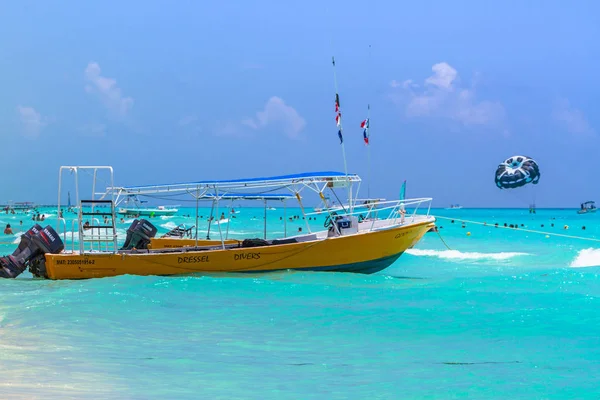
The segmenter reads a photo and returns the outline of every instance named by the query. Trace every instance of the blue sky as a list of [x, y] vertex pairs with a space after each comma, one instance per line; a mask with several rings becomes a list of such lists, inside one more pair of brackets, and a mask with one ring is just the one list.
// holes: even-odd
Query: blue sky
[[55, 201], [59, 165], [113, 164], [118, 184], [140, 184], [212, 178], [231, 178], [321, 170], [344, 170], [334, 118], [334, 90], [331, 55], [335, 53], [349, 171], [367, 177], [366, 152], [359, 124], [365, 118], [367, 102], [371, 102], [371, 194], [394, 199], [403, 180], [408, 179], [408, 196], [433, 196], [438, 207], [460, 202], [466, 206], [526, 206], [527, 193], [502, 192], [494, 186], [493, 175], [498, 163], [514, 154], [528, 154], [539, 162], [542, 176], [535, 194], [538, 206], [575, 206], [588, 198], [600, 200], [598, 148], [600, 89], [600, 4], [590, 0], [567, 3], [558, 1], [350, 2], [307, 1], [295, 4], [271, 1], [126, 1], [81, 2], [71, 1], [4, 1], [0, 6], [0, 135], [2, 141], [0, 202], [15, 200]]

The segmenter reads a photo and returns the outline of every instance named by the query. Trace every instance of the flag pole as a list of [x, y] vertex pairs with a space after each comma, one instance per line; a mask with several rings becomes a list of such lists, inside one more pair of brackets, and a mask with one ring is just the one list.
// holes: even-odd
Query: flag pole
[[367, 185], [368, 197], [370, 200], [370, 189], [371, 171], [371, 167], [370, 134], [370, 104], [368, 104], [367, 123], [366, 131], [367, 137], [367, 159], [368, 157], [367, 164], [368, 169], [367, 180]]
[[336, 100], [337, 124], [339, 129], [339, 133], [340, 143], [342, 148], [344, 167], [344, 171], [346, 175], [348, 175], [346, 158], [345, 151], [345, 146], [343, 140], [342, 132], [341, 109], [339, 101], [338, 87], [337, 82], [336, 66], [334, 57], [332, 55], [332, 60], [334, 80], [334, 86], [336, 94]]
[[335, 100], [336, 112], [336, 121], [338, 128], [338, 134], [340, 142], [342, 149], [343, 160], [344, 166], [344, 172], [347, 180], [348, 186], [348, 197], [350, 211], [352, 212], [353, 208], [352, 199], [352, 191], [350, 183], [348, 179], [347, 161], [346, 158], [345, 147], [343, 139], [343, 133], [341, 113], [337, 80], [336, 68], [335, 59], [332, 55], [332, 61], [334, 80], [334, 85], [336, 96]]
[[[370, 138], [370, 102], [368, 103], [367, 122], [367, 153], [368, 172], [367, 179], [368, 179], [367, 184], [368, 197], [370, 200], [370, 192], [371, 170], [371, 152], [370, 147], [371, 149]], [[370, 82], [371, 62], [371, 45], [369, 45], [368, 72], [369, 78]], [[369, 84], [369, 91], [371, 87]]]

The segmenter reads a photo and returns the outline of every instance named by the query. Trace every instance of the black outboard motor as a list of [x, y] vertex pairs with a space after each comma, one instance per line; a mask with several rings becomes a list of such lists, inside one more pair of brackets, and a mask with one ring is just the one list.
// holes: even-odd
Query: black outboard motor
[[37, 256], [32, 258], [29, 262], [29, 270], [34, 276], [47, 278], [45, 260], [45, 253], [58, 254], [64, 250], [64, 244], [55, 230], [51, 226], [47, 226], [32, 238], [32, 242], [40, 250]]
[[39, 224], [36, 224], [21, 236], [21, 240], [18, 246], [14, 251], [11, 256], [1, 257], [0, 260], [0, 277], [5, 278], [14, 278], [21, 274], [26, 268], [26, 262], [22, 260], [25, 259], [31, 254], [31, 250], [26, 250], [30, 247], [32, 238], [43, 229]]
[[31, 241], [31, 238], [41, 231], [43, 229], [41, 225], [37, 224], [36, 224], [26, 232], [25, 233], [21, 235], [21, 240], [17, 248], [12, 254], [14, 256], [18, 255], [21, 252], [27, 247], [28, 247]]
[[0, 258], [0, 277], [5, 278], [15, 278], [23, 272], [28, 267], [35, 276], [45, 277], [45, 259], [44, 255], [47, 253], [58, 254], [64, 249], [64, 244], [54, 229], [50, 225], [43, 229], [37, 224], [21, 236], [21, 241], [18, 247], [11, 255]]
[[127, 234], [125, 242], [123, 246], [120, 250], [143, 249], [147, 249], [152, 238], [154, 238], [157, 232], [157, 228], [148, 221], [144, 219], [139, 220], [135, 219], [127, 230]]

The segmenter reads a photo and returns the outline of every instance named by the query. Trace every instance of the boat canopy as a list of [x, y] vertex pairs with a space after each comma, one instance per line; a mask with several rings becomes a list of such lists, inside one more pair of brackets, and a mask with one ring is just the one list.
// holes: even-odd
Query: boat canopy
[[219, 195], [212, 193], [206, 193], [202, 198], [208, 199], [212, 200], [218, 198], [224, 200], [262, 200], [266, 201], [270, 200], [277, 201], [282, 201], [290, 199], [295, 199], [295, 196], [291, 194], [272, 194], [268, 193], [262, 194], [249, 194], [231, 193]]
[[[325, 184], [325, 186], [333, 188], [346, 187], [361, 180], [359, 176], [355, 174], [346, 174], [342, 172], [325, 171], [327, 172], [312, 172], [288, 175], [242, 179], [222, 180], [207, 180], [191, 182], [135, 186], [113, 187], [109, 187], [107, 191], [140, 195], [162, 193], [190, 192], [204, 189], [207, 190], [211, 189], [218, 193], [221, 191], [230, 194], [232, 190], [240, 191], [264, 188], [264, 189], [277, 187], [284, 188], [299, 185], [306, 185]], [[265, 196], [265, 194], [260, 194], [260, 196]]]

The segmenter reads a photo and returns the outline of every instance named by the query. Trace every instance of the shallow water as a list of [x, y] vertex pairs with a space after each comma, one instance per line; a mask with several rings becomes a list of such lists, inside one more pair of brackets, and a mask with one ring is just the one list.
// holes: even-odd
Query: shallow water
[[[525, 210], [433, 210], [434, 214], [456, 220], [439, 219], [440, 234], [450, 249], [432, 232], [387, 270], [375, 275], [282, 272], [256, 275], [203, 275], [175, 277], [141, 277], [129, 276], [81, 281], [33, 281], [28, 273], [15, 280], [0, 280], [0, 395], [4, 398], [218, 398], [328, 399], [347, 398], [401, 399], [496, 398], [599, 398], [596, 377], [600, 368], [600, 317], [597, 310], [600, 299], [600, 242], [552, 235], [564, 234], [592, 239], [600, 238], [600, 215], [578, 216], [574, 210], [540, 210], [533, 216]], [[228, 225], [232, 236], [262, 236], [262, 209], [243, 208]], [[193, 217], [153, 218], [162, 233], [182, 222], [193, 224]], [[283, 210], [268, 211], [268, 233], [275, 236], [284, 230], [279, 220]], [[19, 234], [2, 238], [0, 253], [12, 252]], [[17, 231], [24, 215], [0, 215], [0, 224], [11, 223]], [[494, 228], [493, 223], [519, 224], [519, 229]], [[296, 231], [305, 221], [288, 222], [287, 231]], [[486, 222], [487, 226], [467, 223], [463, 229], [459, 220]], [[118, 227], [123, 236], [130, 219]], [[549, 235], [528, 232], [524, 229], [547, 231]], [[322, 225], [322, 217], [310, 223], [315, 227]], [[25, 230], [33, 222], [24, 219]]]

